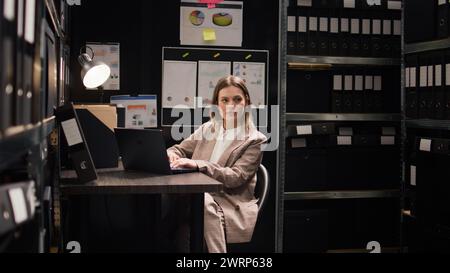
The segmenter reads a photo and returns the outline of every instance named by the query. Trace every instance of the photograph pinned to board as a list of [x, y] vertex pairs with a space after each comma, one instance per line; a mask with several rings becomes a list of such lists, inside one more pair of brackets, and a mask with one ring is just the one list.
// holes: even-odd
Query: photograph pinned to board
[[119, 106], [125, 107], [125, 128], [156, 128], [158, 123], [157, 122], [157, 95], [141, 95], [137, 96], [121, 95], [116, 96], [111, 96], [110, 103]]
[[202, 105], [196, 105], [196, 107], [201, 108], [203, 107], [206, 108], [211, 106], [212, 102], [213, 93], [218, 80], [222, 78], [231, 74], [231, 62], [207, 61], [199, 61], [198, 82], [198, 92], [197, 97], [201, 98]]
[[243, 2], [237, 1], [226, 1], [216, 4], [214, 8], [208, 8], [208, 4], [201, 3], [197, 0], [182, 0], [180, 6], [180, 44], [185, 45], [202, 45], [229, 46], [242, 47], [243, 19]]
[[265, 104], [265, 87], [265, 63], [245, 62], [233, 62], [233, 75], [242, 78], [246, 84], [247, 88], [248, 88], [251, 99], [253, 105], [259, 108], [264, 108]]
[[189, 108], [193, 109], [196, 95], [197, 85], [197, 62], [183, 61], [163, 61], [163, 74], [162, 97], [162, 104], [163, 108]]
[[[120, 43], [92, 43], [86, 43], [87, 51], [89, 51], [91, 48], [93, 52], [87, 52], [88, 54], [93, 53], [93, 61], [99, 61], [103, 62], [110, 67], [111, 71], [110, 77], [103, 86], [103, 90], [120, 90]], [[95, 90], [94, 88], [89, 90]]]

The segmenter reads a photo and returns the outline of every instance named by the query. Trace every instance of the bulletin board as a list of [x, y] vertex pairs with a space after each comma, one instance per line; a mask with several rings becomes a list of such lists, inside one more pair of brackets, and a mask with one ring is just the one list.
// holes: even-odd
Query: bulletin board
[[[214, 87], [219, 79], [224, 76], [233, 75], [240, 77], [245, 80], [249, 91], [253, 107], [258, 111], [265, 110], [268, 100], [269, 50], [241, 50], [229, 49], [207, 48], [162, 47], [162, 100], [161, 122], [162, 126], [173, 126], [181, 116], [172, 116], [173, 110], [188, 109], [191, 114], [191, 126], [197, 126], [209, 120], [209, 117], [205, 117], [201, 120], [194, 120], [194, 111], [198, 112], [209, 108], [213, 94]], [[267, 119], [263, 122], [267, 125]]]

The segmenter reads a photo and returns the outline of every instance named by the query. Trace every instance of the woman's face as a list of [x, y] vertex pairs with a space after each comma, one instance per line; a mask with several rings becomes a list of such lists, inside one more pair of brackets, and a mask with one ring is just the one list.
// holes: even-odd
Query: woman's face
[[244, 92], [239, 88], [234, 86], [230, 86], [220, 90], [218, 96], [218, 105], [223, 118], [224, 117], [225, 121], [230, 119], [236, 122], [237, 116], [241, 117], [245, 109], [246, 103]]

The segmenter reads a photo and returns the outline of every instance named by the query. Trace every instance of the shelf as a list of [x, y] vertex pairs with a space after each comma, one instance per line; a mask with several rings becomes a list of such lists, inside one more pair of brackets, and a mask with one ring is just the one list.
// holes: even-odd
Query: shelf
[[288, 192], [284, 193], [284, 197], [286, 201], [293, 200], [314, 200], [337, 199], [364, 199], [371, 198], [369, 199], [378, 198], [395, 198], [400, 196], [400, 190], [363, 190], [361, 191], [328, 191], [294, 192]]
[[4, 169], [11, 161], [27, 153], [30, 148], [34, 146], [39, 144], [41, 140], [41, 129], [43, 129], [44, 136], [47, 136], [55, 127], [56, 122], [54, 116], [45, 120], [34, 125], [19, 126], [8, 128], [2, 138], [0, 135], [0, 170]]
[[287, 63], [293, 65], [301, 65], [305, 64], [317, 65], [323, 64], [324, 66], [327, 65], [367, 65], [384, 66], [388, 65], [390, 66], [397, 65], [401, 65], [401, 60], [396, 58], [379, 58], [357, 57], [345, 57], [323, 56], [309, 56], [291, 55], [287, 55]]
[[450, 120], [441, 120], [421, 119], [416, 119], [412, 120], [406, 120], [406, 126], [410, 128], [429, 129], [431, 129], [450, 130]]
[[53, 24], [54, 29], [56, 30], [56, 34], [57, 34], [59, 38], [64, 39], [64, 35], [62, 30], [57, 11], [53, 1], [51, 0], [45, 0], [45, 4], [48, 12], [51, 18], [51, 20]]
[[371, 113], [367, 114], [361, 113], [362, 114], [355, 113], [351, 113], [347, 114], [343, 113], [342, 114], [338, 113], [286, 113], [286, 121], [401, 121], [401, 115], [392, 113], [380, 114]]
[[423, 42], [407, 44], [405, 46], [405, 54], [407, 54], [423, 52], [427, 51], [445, 49], [450, 48], [450, 37], [445, 39], [438, 40]]

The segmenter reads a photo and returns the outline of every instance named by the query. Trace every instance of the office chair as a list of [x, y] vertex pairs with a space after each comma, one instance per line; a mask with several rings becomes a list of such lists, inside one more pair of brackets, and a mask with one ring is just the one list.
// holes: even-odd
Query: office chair
[[[257, 173], [257, 181], [255, 187], [255, 197], [258, 198], [257, 204], [259, 208], [258, 213], [258, 218], [256, 224], [257, 226], [262, 212], [267, 202], [269, 196], [270, 184], [270, 178], [267, 170], [261, 163]], [[251, 241], [246, 243], [235, 243], [233, 244], [227, 243], [227, 252], [231, 253], [246, 252], [255, 252], [251, 248]], [[256, 226], [255, 229], [256, 231]]]

